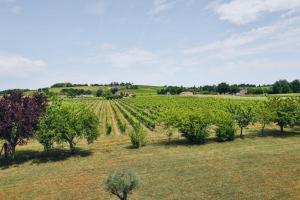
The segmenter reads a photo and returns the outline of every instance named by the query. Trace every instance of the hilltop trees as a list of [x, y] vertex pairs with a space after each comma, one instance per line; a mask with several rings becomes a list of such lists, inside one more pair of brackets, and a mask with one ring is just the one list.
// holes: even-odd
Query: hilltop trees
[[230, 92], [230, 85], [224, 82], [220, 83], [217, 87], [217, 91], [221, 94], [224, 94], [228, 92]]
[[31, 97], [27, 96], [23, 96], [21, 92], [18, 91], [11, 93], [11, 95], [6, 95], [0, 99], [0, 139], [6, 140], [5, 149], [10, 152], [5, 152], [7, 157], [9, 153], [14, 157], [16, 146], [24, 144], [32, 137], [33, 137], [36, 130], [39, 118], [45, 110], [47, 106], [47, 99], [44, 95], [40, 94], [35, 94]]
[[295, 80], [290, 83], [292, 91], [295, 93], [300, 93], [300, 81], [299, 80]]
[[291, 90], [289, 82], [286, 80], [280, 80], [278, 81], [277, 81], [274, 83], [272, 88], [272, 92], [276, 94], [285, 93], [289, 93]]
[[80, 139], [85, 138], [88, 143], [92, 143], [99, 135], [98, 129], [99, 119], [94, 113], [84, 106], [78, 105], [71, 103], [52, 102], [54, 103], [50, 106], [42, 117], [39, 124], [39, 128], [36, 135], [39, 142], [43, 145], [45, 150], [49, 150], [53, 145], [55, 143], [68, 143], [70, 148], [71, 153], [74, 153], [76, 144]]

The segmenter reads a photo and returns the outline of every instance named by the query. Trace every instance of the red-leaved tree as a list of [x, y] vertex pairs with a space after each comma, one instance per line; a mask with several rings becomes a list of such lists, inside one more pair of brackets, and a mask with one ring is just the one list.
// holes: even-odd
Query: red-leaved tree
[[12, 157], [14, 157], [16, 146], [19, 145], [26, 144], [29, 139], [34, 135], [34, 131], [36, 130], [39, 118], [46, 109], [47, 105], [47, 97], [41, 94], [36, 94], [32, 96], [25, 96], [20, 92], [17, 91], [7, 95], [0, 97], [0, 138], [6, 141], [5, 145]]

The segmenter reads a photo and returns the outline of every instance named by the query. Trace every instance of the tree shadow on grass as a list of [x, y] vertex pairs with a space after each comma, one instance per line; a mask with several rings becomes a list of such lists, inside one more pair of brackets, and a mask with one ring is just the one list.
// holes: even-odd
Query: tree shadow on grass
[[[283, 134], [278, 130], [270, 129], [266, 129], [262, 135], [261, 130], [248, 130], [247, 134], [245, 134], [241, 137], [240, 135], [236, 134], [236, 139], [240, 138], [241, 139], [250, 139], [266, 137], [288, 138], [291, 137], [300, 137], [300, 127], [295, 127], [297, 128], [289, 129], [285, 130]], [[204, 145], [216, 143], [225, 143], [223, 142], [217, 141], [217, 137], [209, 137], [205, 143], [191, 143], [186, 140], [187, 139], [181, 138], [175, 138], [170, 141], [166, 139], [162, 140], [156, 141], [150, 145], [157, 146], [189, 146]], [[232, 141], [225, 141], [227, 143]], [[130, 149], [130, 146], [126, 148]]]
[[270, 129], [266, 129], [263, 134], [260, 130], [255, 130], [251, 131], [246, 135], [244, 136], [247, 138], [264, 137], [272, 137], [281, 138], [296, 137], [300, 137], [300, 133], [299, 130], [295, 129], [291, 130], [286, 130], [282, 133], [278, 130]]
[[48, 152], [39, 151], [31, 150], [22, 150], [16, 151], [14, 159], [1, 157], [0, 160], [0, 168], [2, 169], [6, 169], [10, 167], [15, 167], [24, 163], [31, 161], [31, 164], [41, 164], [49, 162], [56, 162], [66, 160], [71, 157], [86, 157], [91, 155], [93, 153], [89, 150], [85, 150], [79, 149], [77, 148], [75, 153], [71, 155], [70, 151], [63, 149], [54, 149]]
[[163, 146], [161, 145], [170, 146], [191, 146], [204, 145], [212, 143], [214, 143], [216, 142], [216, 138], [208, 138], [206, 142], [204, 143], [192, 143], [187, 140], [183, 138], [174, 138], [169, 141], [168, 139], [156, 141], [157, 142], [152, 143], [152, 145], [157, 146]]

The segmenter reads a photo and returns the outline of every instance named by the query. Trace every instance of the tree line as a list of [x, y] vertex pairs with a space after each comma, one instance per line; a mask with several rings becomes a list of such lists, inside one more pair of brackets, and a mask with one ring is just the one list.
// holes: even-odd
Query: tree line
[[185, 91], [189, 91], [194, 93], [205, 94], [237, 94], [243, 91], [248, 94], [277, 94], [296, 93], [300, 93], [300, 82], [298, 79], [293, 81], [289, 82], [286, 80], [280, 80], [271, 85], [260, 85], [256, 86], [255, 84], [234, 84], [230, 85], [225, 82], [223, 82], [217, 85], [208, 85], [196, 87], [196, 86], [192, 87], [174, 86], [165, 86], [156, 93], [164, 95], [167, 94], [174, 95], [179, 94]]

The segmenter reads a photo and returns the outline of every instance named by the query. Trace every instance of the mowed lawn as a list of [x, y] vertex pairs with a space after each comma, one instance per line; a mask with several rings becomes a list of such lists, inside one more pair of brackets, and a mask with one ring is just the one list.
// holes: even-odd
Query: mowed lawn
[[138, 150], [130, 148], [128, 136], [103, 136], [95, 143], [89, 146], [83, 143], [79, 145], [80, 149], [76, 156], [70, 156], [66, 151], [58, 150], [48, 154], [42, 153], [42, 147], [34, 141], [25, 146], [17, 148], [16, 164], [6, 163], [1, 158], [0, 171], [0, 199], [116, 199], [104, 190], [104, 182], [107, 175], [111, 170], [122, 167], [134, 169], [140, 175], [141, 183], [139, 189], [134, 192], [130, 199], [271, 199], [300, 199], [300, 130], [294, 130], [283, 137], [277, 137], [278, 133], [269, 131], [270, 136], [261, 137], [251, 132], [243, 139], [237, 139], [233, 142], [223, 143], [210, 142], [205, 145], [187, 145], [183, 140], [175, 138], [171, 144], [166, 144], [166, 138], [159, 134], [153, 136], [148, 146]]

